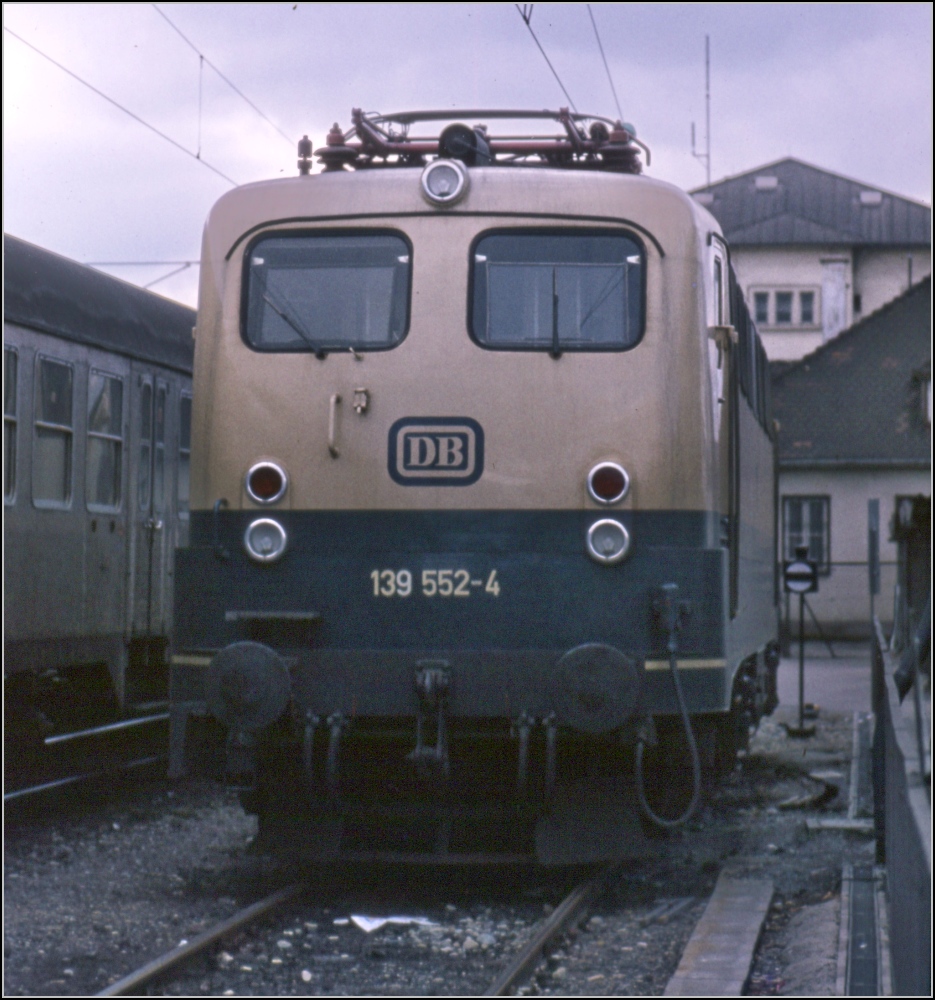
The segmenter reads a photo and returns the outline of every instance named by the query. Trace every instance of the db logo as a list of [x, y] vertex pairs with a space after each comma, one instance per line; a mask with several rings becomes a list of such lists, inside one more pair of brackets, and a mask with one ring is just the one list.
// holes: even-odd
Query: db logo
[[407, 417], [396, 421], [390, 429], [388, 443], [388, 470], [392, 479], [401, 485], [465, 486], [476, 482], [483, 473], [484, 437], [482, 426], [473, 419], [462, 417]]

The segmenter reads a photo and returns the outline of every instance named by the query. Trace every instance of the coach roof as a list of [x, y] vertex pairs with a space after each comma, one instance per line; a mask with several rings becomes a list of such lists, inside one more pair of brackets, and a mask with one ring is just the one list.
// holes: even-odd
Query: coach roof
[[4, 234], [4, 317], [5, 321], [185, 372], [192, 371], [194, 310], [14, 237]]

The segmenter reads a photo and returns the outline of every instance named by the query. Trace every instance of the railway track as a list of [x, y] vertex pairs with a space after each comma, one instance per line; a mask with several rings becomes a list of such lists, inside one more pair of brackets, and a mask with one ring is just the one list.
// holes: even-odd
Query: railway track
[[[4, 804], [9, 804], [79, 784], [167, 761], [167, 755], [160, 751], [166, 744], [165, 734], [160, 735], [168, 721], [169, 713], [159, 712], [113, 723], [45, 737], [38, 752], [25, 770], [28, 777], [12, 776], [13, 789], [4, 792]], [[74, 756], [78, 758], [79, 766], [72, 772]], [[77, 745], [78, 753], [72, 752]]]
[[[98, 997], [126, 996], [136, 993], [143, 987], [179, 968], [184, 963], [206, 952], [229, 936], [245, 928], [298, 898], [307, 887], [302, 881], [280, 889], [257, 902], [241, 910], [190, 941], [185, 942], [140, 967], [98, 993]], [[551, 944], [585, 915], [589, 904], [599, 893], [612, 869], [608, 869], [578, 884], [540, 925], [518, 950], [506, 967], [494, 977], [489, 987], [482, 995], [491, 996], [506, 996], [533, 973]]]
[[[756, 944], [772, 898], [774, 888], [768, 880], [739, 879], [723, 872], [665, 988], [664, 996], [699, 995], [699, 991], [719, 995], [740, 995], [749, 974]], [[494, 974], [486, 990], [477, 993], [487, 996], [506, 996], [517, 990], [534, 974], [555, 943], [564, 936], [574, 941], [578, 926], [587, 920], [589, 907], [603, 891], [615, 868], [608, 868], [575, 886], [546, 918], [539, 923], [517, 949], [511, 958]], [[158, 979], [180, 969], [180, 965], [204, 953], [228, 937], [299, 898], [308, 887], [304, 882], [297, 882], [280, 889], [121, 978], [95, 996], [104, 997], [135, 995]], [[661, 901], [639, 919], [638, 925], [644, 928], [653, 923], [663, 924], [685, 914], [697, 901], [694, 896]], [[587, 976], [588, 967], [582, 975], [588, 983], [607, 979], [603, 972]], [[577, 961], [586, 965], [589, 956], [578, 954]], [[224, 995], [233, 995], [235, 991], [229, 988]], [[596, 944], [599, 950], [605, 943], [599, 940]], [[607, 922], [600, 918], [599, 927]]]

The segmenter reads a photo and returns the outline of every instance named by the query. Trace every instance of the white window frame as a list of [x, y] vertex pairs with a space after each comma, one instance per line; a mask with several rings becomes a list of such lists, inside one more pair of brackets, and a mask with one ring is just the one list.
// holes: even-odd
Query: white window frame
[[[17, 487], [17, 473], [19, 445], [18, 432], [19, 428], [18, 421], [20, 366], [19, 352], [13, 347], [4, 345], [4, 457], [4, 474], [9, 468], [9, 475], [4, 486], [4, 504], [9, 505], [16, 503]], [[6, 392], [8, 370], [11, 363], [14, 367], [12, 382], [12, 401], [7, 401]], [[8, 412], [8, 402], [13, 403]]]
[[[819, 286], [776, 285], [772, 286], [754, 285], [749, 287], [747, 294], [751, 315], [761, 331], [765, 330], [779, 332], [820, 331], [822, 326], [821, 311], [821, 290]], [[777, 322], [777, 297], [780, 293], [792, 295], [790, 321]], [[812, 321], [804, 321], [802, 315], [802, 294], [812, 294]], [[757, 296], [765, 295], [767, 299], [766, 320], [757, 319]]]
[[[91, 430], [91, 413], [87, 413], [87, 440], [85, 462], [85, 496], [87, 509], [92, 512], [113, 513], [118, 512], [122, 509], [123, 497], [123, 474], [126, 450], [125, 433], [125, 411], [127, 395], [126, 382], [121, 376], [91, 367], [88, 374], [88, 408], [90, 412], [91, 398], [91, 381], [95, 375], [121, 383], [120, 436]], [[100, 504], [89, 499], [88, 493], [91, 487], [89, 462], [91, 453], [90, 442], [92, 438], [118, 444], [116, 468], [117, 476], [115, 484], [117, 501], [115, 505]]]
[[[782, 500], [782, 531], [783, 561], [790, 561], [796, 558], [796, 547], [803, 545], [808, 545], [808, 558], [817, 563], [819, 574], [828, 575], [831, 570], [831, 543], [830, 526], [831, 498], [828, 494], [799, 495], [783, 495]], [[801, 529], [794, 531], [790, 524], [794, 504], [801, 510]], [[816, 526], [811, 523], [815, 503], [819, 504], [820, 518], [821, 523]], [[819, 539], [824, 553], [815, 553], [815, 543]]]
[[[42, 354], [37, 354], [34, 375], [32, 463], [32, 503], [36, 508], [64, 510], [71, 509], [74, 497], [75, 403], [77, 380], [76, 365], [72, 362]], [[40, 430], [48, 430], [62, 435], [65, 440], [65, 476], [66, 496], [64, 500], [36, 497], [36, 468], [39, 452], [37, 445]], [[42, 366], [45, 361], [68, 369], [71, 373], [71, 409], [69, 425], [60, 424], [44, 421], [39, 418], [42, 405], [41, 378]]]

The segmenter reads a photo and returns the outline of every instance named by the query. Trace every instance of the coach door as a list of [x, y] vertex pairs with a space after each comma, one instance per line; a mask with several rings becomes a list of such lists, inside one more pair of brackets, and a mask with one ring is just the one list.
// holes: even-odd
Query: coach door
[[154, 638], [167, 634], [165, 587], [167, 521], [166, 428], [168, 388], [167, 382], [149, 375], [140, 375], [137, 380], [134, 418], [137, 430], [135, 470], [130, 469], [135, 481], [135, 498], [133, 517], [134, 544], [132, 593], [133, 597], [132, 626], [134, 636], [138, 638]]

